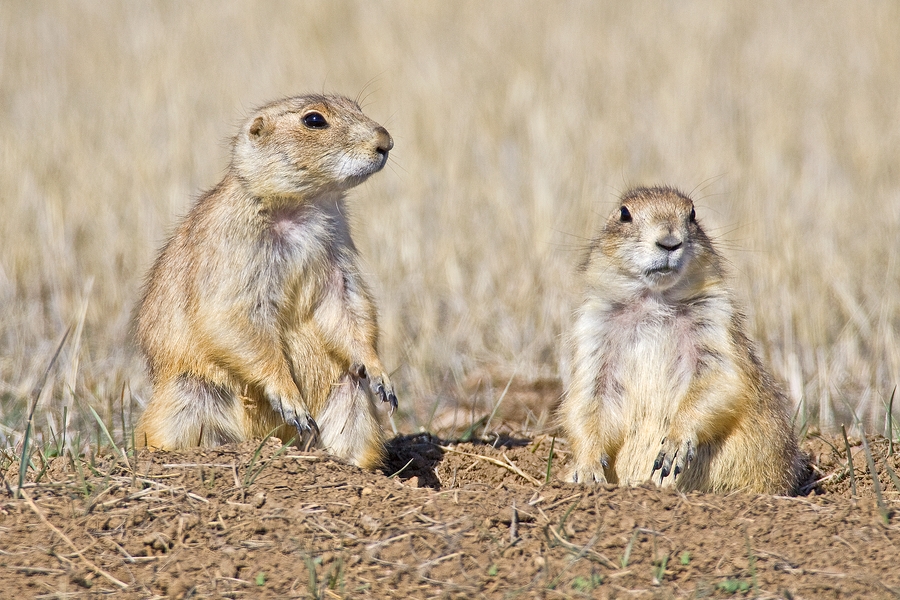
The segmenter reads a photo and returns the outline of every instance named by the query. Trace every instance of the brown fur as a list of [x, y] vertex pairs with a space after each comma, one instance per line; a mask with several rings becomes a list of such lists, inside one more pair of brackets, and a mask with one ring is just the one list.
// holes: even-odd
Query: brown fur
[[661, 486], [675, 485], [682, 490], [720, 491], [741, 490], [788, 495], [795, 490], [801, 470], [797, 446], [788, 415], [788, 401], [756, 358], [746, 334], [743, 316], [735, 307], [725, 280], [722, 260], [694, 216], [693, 201], [671, 188], [640, 188], [627, 193], [593, 240], [584, 268], [585, 294], [567, 339], [570, 376], [561, 408], [561, 422], [574, 452], [574, 463], [568, 479], [578, 482], [605, 482], [635, 485], [653, 477]]
[[365, 116], [357, 104], [343, 97], [311, 95], [283, 99], [260, 108], [244, 123], [233, 140], [231, 163], [222, 181], [198, 200], [160, 253], [149, 274], [139, 309], [137, 339], [147, 359], [154, 394], [136, 429], [137, 442], [163, 449], [234, 442], [261, 437], [273, 430], [284, 441], [295, 436], [361, 466], [372, 469], [383, 460], [383, 436], [368, 390], [396, 406], [394, 390], [376, 352], [377, 333], [376, 308], [362, 276], [346, 217], [345, 192], [382, 168], [394, 143], [385, 129]]

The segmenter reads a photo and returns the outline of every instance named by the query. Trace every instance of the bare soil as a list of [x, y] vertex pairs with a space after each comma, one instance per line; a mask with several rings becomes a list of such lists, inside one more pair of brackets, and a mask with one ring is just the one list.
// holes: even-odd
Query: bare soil
[[41, 478], [30, 472], [24, 498], [15, 500], [16, 467], [7, 467], [0, 499], [0, 597], [90, 597], [115, 593], [116, 597], [335, 598], [556, 598], [728, 597], [791, 598], [888, 598], [900, 596], [900, 496], [891, 472], [900, 471], [900, 461], [883, 438], [868, 438], [880, 487], [879, 500], [860, 440], [852, 440], [853, 481], [842, 441], [812, 437], [802, 444], [811, 461], [807, 495], [793, 498], [736, 493], [728, 495], [684, 494], [651, 486], [629, 488], [572, 486], [555, 480], [568, 458], [564, 444], [549, 437], [454, 444], [423, 434], [392, 439], [384, 472], [365, 472], [321, 454], [282, 448], [277, 442], [125, 457], [112, 453], [75, 460], [68, 456], [34, 461]]

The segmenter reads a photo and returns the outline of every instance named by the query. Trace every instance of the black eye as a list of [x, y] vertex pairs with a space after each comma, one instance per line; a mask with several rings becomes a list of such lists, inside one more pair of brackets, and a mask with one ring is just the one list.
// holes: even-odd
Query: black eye
[[317, 112], [309, 112], [302, 117], [302, 121], [305, 126], [311, 129], [326, 129], [329, 125], [324, 116]]
[[691, 223], [696, 221], [696, 216], [694, 208], [692, 207], [689, 218]]
[[620, 222], [627, 223], [632, 222], [632, 217], [629, 211], [625, 205], [620, 208]]

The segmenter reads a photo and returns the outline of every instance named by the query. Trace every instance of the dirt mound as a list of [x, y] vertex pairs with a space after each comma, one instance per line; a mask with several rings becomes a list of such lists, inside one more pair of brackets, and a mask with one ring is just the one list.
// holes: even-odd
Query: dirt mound
[[898, 507], [900, 500], [893, 478], [900, 465], [881, 437], [867, 440], [881, 489], [876, 491], [860, 439], [852, 443], [852, 484], [843, 442], [814, 437], [803, 445], [811, 457], [811, 493], [794, 498], [741, 494], [685, 494], [654, 488], [577, 487], [554, 480], [567, 458], [565, 445], [546, 436], [533, 439], [499, 438], [493, 442], [453, 444], [425, 434], [392, 439], [385, 473], [364, 472], [320, 454], [300, 453], [271, 442], [174, 453], [147, 453], [128, 458], [111, 453], [86, 459], [56, 458], [38, 467], [24, 488], [25, 499], [14, 499], [15, 467], [4, 473], [6, 491], [0, 505], [0, 590], [26, 597], [84, 597], [115, 591], [122, 597], [312, 597], [316, 598], [387, 597], [719, 597], [742, 596], [803, 598], [894, 597], [900, 594]]

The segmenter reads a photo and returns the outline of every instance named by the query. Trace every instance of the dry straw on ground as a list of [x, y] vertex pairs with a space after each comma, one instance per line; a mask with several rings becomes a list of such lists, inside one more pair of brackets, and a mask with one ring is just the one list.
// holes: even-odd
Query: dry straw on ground
[[[173, 223], [199, 191], [216, 183], [227, 161], [227, 138], [250, 107], [270, 99], [307, 90], [339, 91], [360, 98], [367, 112], [389, 128], [397, 143], [388, 169], [351, 194], [356, 236], [381, 305], [383, 356], [402, 392], [399, 429], [463, 427], [492, 408], [510, 376], [520, 385], [557, 378], [557, 340], [572, 307], [573, 273], [594, 224], [628, 185], [669, 183], [693, 192], [700, 216], [725, 250], [762, 354], [786, 383], [803, 419], [852, 424], [851, 409], [874, 429], [883, 429], [886, 399], [900, 378], [900, 169], [896, 158], [900, 142], [900, 7], [895, 3], [675, 3], [329, 2], [4, 2], [0, 12], [0, 445], [20, 442], [30, 396], [67, 326], [73, 330], [41, 399], [34, 427], [45, 437], [65, 430], [72, 442], [94, 436], [89, 404], [122, 436], [150, 391], [139, 360], [128, 342], [131, 313], [144, 271]], [[525, 416], [534, 427], [546, 425], [551, 396]]]

